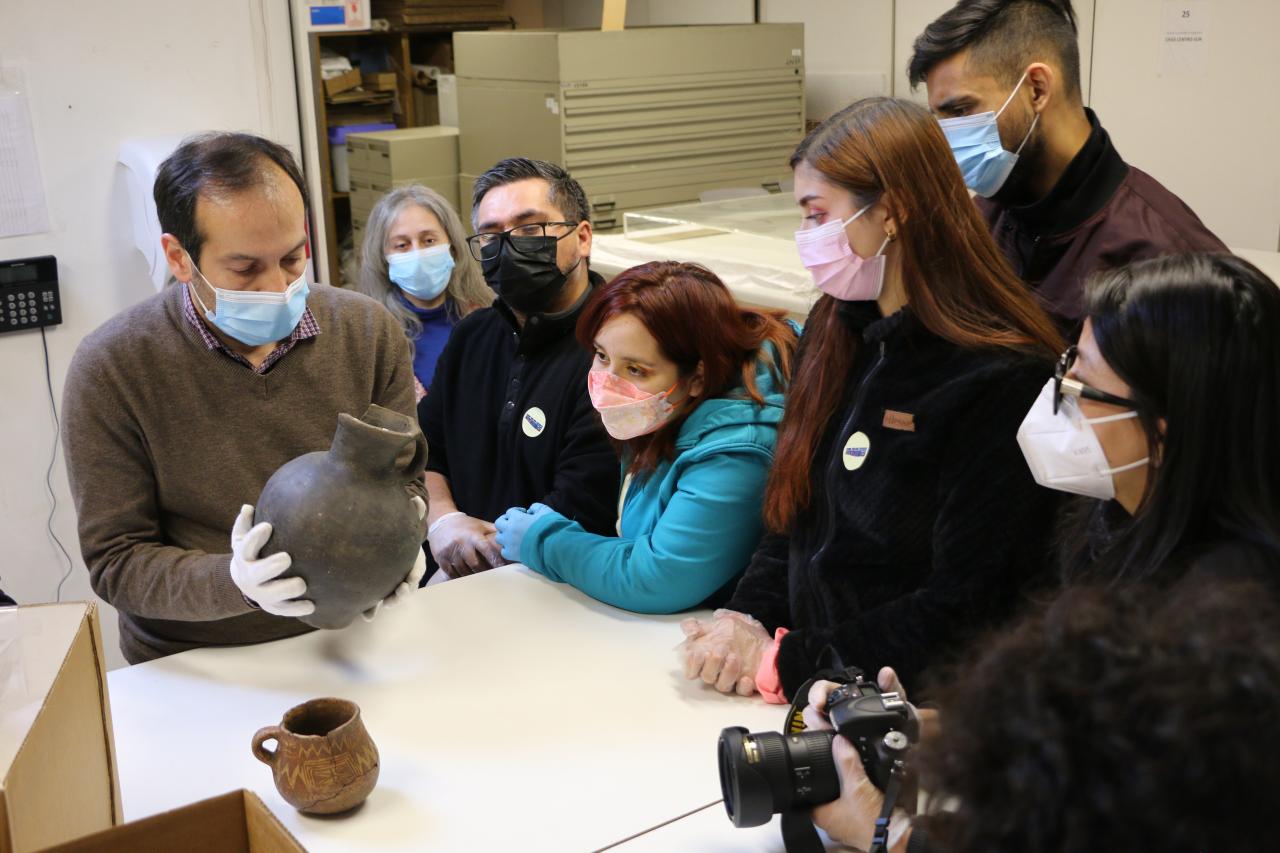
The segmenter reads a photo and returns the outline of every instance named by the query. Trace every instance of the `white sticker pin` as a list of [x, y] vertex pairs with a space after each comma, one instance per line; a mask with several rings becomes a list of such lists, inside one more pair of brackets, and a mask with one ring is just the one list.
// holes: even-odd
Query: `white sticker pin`
[[546, 416], [542, 409], [538, 407], [532, 407], [525, 412], [522, 418], [522, 429], [525, 435], [531, 438], [539, 436], [544, 430], [546, 426]]
[[865, 433], [858, 431], [851, 435], [843, 448], [842, 459], [845, 468], [850, 471], [856, 470], [862, 466], [868, 456], [870, 444], [869, 439]]

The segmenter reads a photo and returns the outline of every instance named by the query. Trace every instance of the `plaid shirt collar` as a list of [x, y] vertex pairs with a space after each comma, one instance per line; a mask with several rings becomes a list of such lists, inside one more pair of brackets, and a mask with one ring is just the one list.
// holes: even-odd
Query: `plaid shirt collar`
[[300, 341], [314, 337], [320, 333], [320, 328], [309, 308], [305, 309], [301, 319], [288, 338], [280, 342], [257, 369], [244, 357], [230, 349], [212, 333], [200, 317], [192, 296], [190, 287], [184, 283], [184, 316], [196, 331], [207, 349], [220, 352], [259, 374], [265, 374]]

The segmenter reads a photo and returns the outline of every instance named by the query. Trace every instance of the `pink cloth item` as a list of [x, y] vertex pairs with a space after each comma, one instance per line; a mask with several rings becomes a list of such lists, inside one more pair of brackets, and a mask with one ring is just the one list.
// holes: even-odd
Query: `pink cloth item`
[[789, 633], [789, 629], [780, 626], [776, 631], [772, 643], [762, 655], [759, 667], [755, 675], [756, 688], [768, 704], [789, 704], [783, 692], [776, 665], [776, 661], [782, 639]]

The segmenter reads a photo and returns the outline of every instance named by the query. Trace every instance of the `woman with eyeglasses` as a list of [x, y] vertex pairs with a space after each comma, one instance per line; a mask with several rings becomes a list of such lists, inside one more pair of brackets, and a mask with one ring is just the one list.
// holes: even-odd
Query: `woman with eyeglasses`
[[876, 97], [855, 103], [814, 129], [792, 156], [796, 199], [805, 216], [796, 236], [800, 256], [822, 293], [806, 324], [764, 500], [766, 535], [728, 605], [710, 621], [686, 621], [685, 671], [724, 692], [761, 693], [773, 701], [791, 696], [835, 655], [869, 673], [892, 664], [909, 686], [971, 635], [1012, 615], [1022, 586], [1047, 565], [1055, 499], [1034, 483], [1017, 445], [1016, 430], [1064, 346], [1050, 318], [1005, 262], [973, 205], [942, 132], [927, 110], [906, 101]]
[[[1062, 538], [1066, 590], [1049, 612], [1078, 618], [1080, 601], [1142, 603], [1182, 617], [1186, 624], [1163, 636], [1207, 664], [1215, 659], [1209, 633], [1187, 644], [1184, 635], [1224, 614], [1214, 606], [1216, 596], [1252, 590], [1250, 597], [1237, 597], [1232, 625], [1274, 624], [1275, 591], [1280, 590], [1280, 313], [1280, 288], [1249, 262], [1231, 255], [1197, 254], [1150, 259], [1098, 275], [1085, 286], [1085, 322], [1077, 345], [1067, 350], [1019, 429], [1018, 438], [1031, 470], [1042, 485], [1086, 497], [1066, 513]], [[834, 751], [843, 794], [814, 812], [814, 821], [836, 839], [866, 847], [885, 800], [870, 784], [856, 751], [838, 738]], [[964, 778], [987, 779], [967, 794], [982, 791], [996, 808], [1007, 796], [994, 781], [1026, 786], [1026, 778], [991, 779], [974, 749], [974, 737], [927, 745], [935, 756], [953, 747], [947, 762], [937, 763], [963, 801], [974, 799], [953, 786]], [[1181, 670], [1166, 668], [1139, 685], [1115, 679], [1114, 687], [1082, 692], [1081, 680], [1065, 676], [1060, 686], [1084, 705], [1118, 691], [1148, 691], [1160, 707], [1170, 704], [1158, 685]], [[1090, 679], [1100, 667], [1133, 666], [1142, 656], [1110, 654], [1098, 626], [1108, 621], [1105, 614], [1079, 619], [1079, 640], [1088, 640]], [[1224, 708], [1249, 705], [1260, 682], [1231, 684], [1240, 674], [1222, 658], [1217, 664]], [[1026, 702], [1021, 717], [1052, 719], [1058, 710], [1046, 693], [1011, 687], [1005, 692]], [[895, 813], [892, 851], [929, 851], [924, 833]], [[811, 725], [822, 725], [819, 713], [835, 683], [815, 682], [806, 716]], [[994, 693], [1017, 683], [1020, 673], [987, 666]], [[967, 731], [949, 716], [945, 729], [930, 708], [928, 733]], [[908, 697], [890, 668], [877, 674], [881, 688]], [[1159, 730], [1154, 753], [1137, 757], [1155, 760], [1160, 737], [1179, 734], [1177, 726]], [[1013, 638], [1007, 635], [986, 648], [1007, 650]], [[1003, 818], [1003, 831], [1031, 832]], [[1180, 720], [1212, 719], [1214, 715], [1184, 713]], [[973, 842], [987, 850], [993, 839], [979, 835]], [[1209, 827], [1214, 810], [1196, 814]], [[1119, 809], [1125, 827], [1136, 816]], [[1034, 737], [1025, 743], [1031, 756], [1038, 747]], [[1000, 743], [1014, 744], [1006, 730]]]
[[455, 324], [468, 313], [491, 303], [493, 298], [469, 252], [462, 246], [465, 234], [459, 216], [442, 196], [426, 186], [412, 184], [393, 189], [378, 201], [368, 219], [365, 238], [361, 250], [359, 290], [382, 303], [403, 326], [413, 353], [416, 399], [420, 402], [431, 384], [437, 362]]
[[1101, 274], [1086, 287], [1086, 318], [1077, 347], [1068, 349], [1020, 428], [1018, 438], [1034, 476], [1044, 486], [1093, 498], [1070, 509], [1064, 524], [1062, 565], [1065, 579], [1173, 581], [1189, 574], [1200, 577], [1202, 564], [1233, 565], [1240, 573], [1280, 581], [1280, 296], [1280, 288], [1253, 265], [1233, 255], [1164, 256]]

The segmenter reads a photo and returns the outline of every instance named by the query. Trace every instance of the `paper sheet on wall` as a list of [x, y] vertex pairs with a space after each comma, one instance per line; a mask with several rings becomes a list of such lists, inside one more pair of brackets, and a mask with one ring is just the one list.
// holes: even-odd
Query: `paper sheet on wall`
[[1165, 0], [1163, 7], [1160, 76], [1203, 76], [1207, 70], [1209, 45], [1208, 38], [1210, 23], [1210, 0]]
[[0, 238], [49, 231], [49, 223], [27, 97], [23, 95], [0, 91]]

